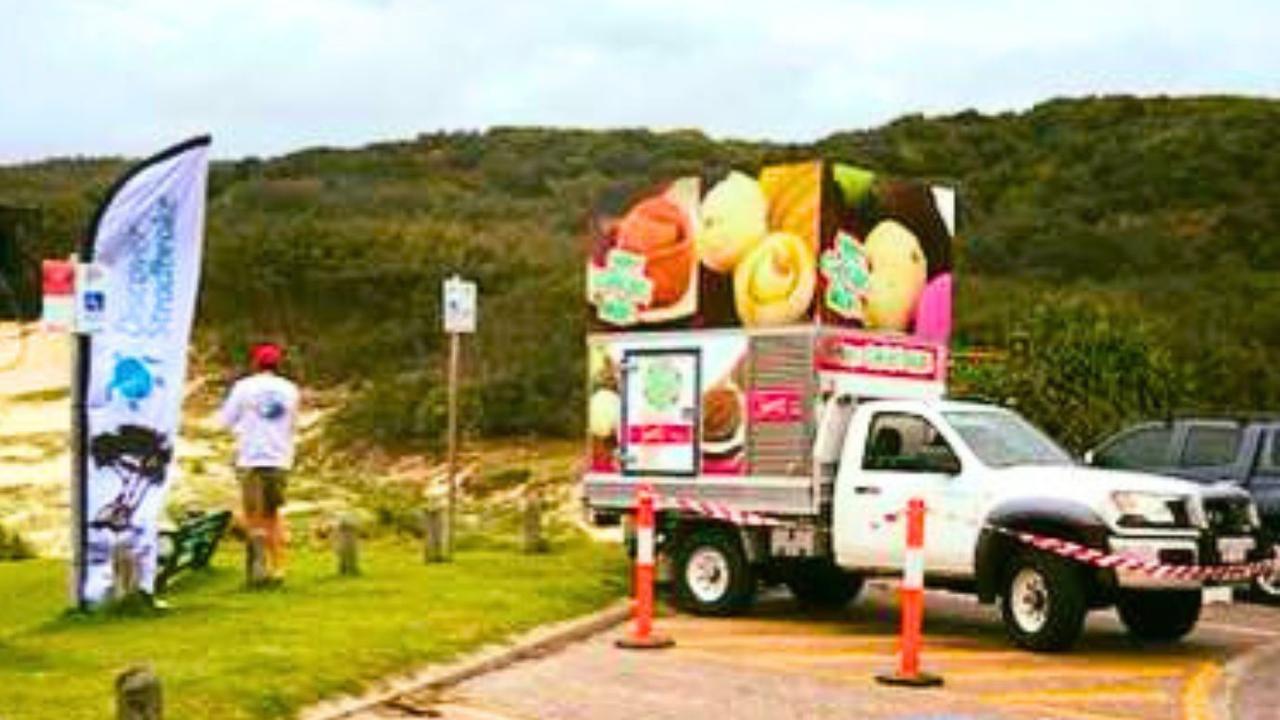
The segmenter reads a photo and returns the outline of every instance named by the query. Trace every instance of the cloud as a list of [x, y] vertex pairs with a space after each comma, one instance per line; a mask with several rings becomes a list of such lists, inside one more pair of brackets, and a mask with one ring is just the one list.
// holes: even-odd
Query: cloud
[[588, 1], [530, 2], [415, 0], [213, 0], [193, 4], [155, 0], [0, 0], [6, 23], [0, 27], [0, 162], [69, 154], [143, 154], [189, 133], [213, 131], [218, 155], [275, 154], [314, 144], [352, 145], [433, 130], [511, 125], [699, 127], [715, 135], [807, 140], [841, 129], [871, 126], [905, 113], [1016, 109], [1055, 95], [1114, 92], [1235, 92], [1272, 95], [1280, 89], [1280, 54], [1273, 52], [1280, 12], [1265, 2], [1167, 2], [1155, 7], [1097, 0], [1068, 3], [833, 0]]

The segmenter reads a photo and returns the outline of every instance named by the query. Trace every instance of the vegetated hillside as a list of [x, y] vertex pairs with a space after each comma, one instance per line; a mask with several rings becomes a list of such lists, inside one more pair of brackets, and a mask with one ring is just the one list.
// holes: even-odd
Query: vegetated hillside
[[[439, 294], [441, 278], [455, 272], [478, 279], [481, 289], [481, 333], [467, 346], [467, 419], [480, 434], [571, 434], [579, 428], [583, 371], [582, 240], [587, 212], [602, 194], [629, 190], [683, 174], [756, 167], [765, 161], [820, 155], [854, 162], [885, 172], [956, 183], [962, 190], [958, 343], [1002, 346], [1010, 329], [1035, 328], [1034, 343], [1078, 344], [1085, 362], [1113, 341], [1093, 325], [1127, 329], [1157, 379], [1141, 401], [1115, 401], [1107, 422], [1181, 407], [1280, 407], [1280, 370], [1266, 361], [1280, 346], [1280, 155], [1280, 101], [1229, 97], [1180, 99], [1113, 97], [1050, 101], [1023, 113], [903, 118], [878, 129], [837, 134], [808, 146], [712, 140], [695, 131], [495, 129], [485, 133], [440, 133], [352, 150], [313, 149], [274, 159], [216, 163], [212, 173], [205, 279], [198, 332], [206, 357], [229, 364], [252, 338], [275, 336], [292, 346], [296, 372], [313, 384], [345, 383], [361, 391], [336, 426], [347, 437], [392, 443], [438, 437], [444, 406]], [[62, 160], [0, 169], [0, 204], [40, 205], [45, 256], [66, 253], [113, 175], [126, 166], [122, 160]], [[1039, 392], [1007, 372], [960, 378], [966, 390]], [[1057, 394], [1114, 394], [1116, 376], [1092, 384], [1087, 373]], [[1047, 403], [1039, 419], [1062, 430]], [[1074, 308], [1062, 322], [1043, 319], [1064, 307]]]

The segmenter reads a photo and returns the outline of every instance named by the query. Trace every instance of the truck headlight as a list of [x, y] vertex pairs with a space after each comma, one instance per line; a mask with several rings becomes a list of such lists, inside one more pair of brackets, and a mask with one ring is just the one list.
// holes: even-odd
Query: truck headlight
[[1254, 528], [1259, 528], [1262, 524], [1259, 510], [1256, 503], [1252, 500], [1249, 500], [1247, 507], [1247, 514], [1250, 525]]
[[[1111, 496], [1118, 513], [1117, 525], [1124, 527], [1176, 527], [1190, 525], [1190, 518], [1186, 516], [1186, 506], [1185, 499], [1179, 496], [1129, 491], [1113, 492]], [[1175, 508], [1183, 509], [1181, 513], [1175, 513]]]

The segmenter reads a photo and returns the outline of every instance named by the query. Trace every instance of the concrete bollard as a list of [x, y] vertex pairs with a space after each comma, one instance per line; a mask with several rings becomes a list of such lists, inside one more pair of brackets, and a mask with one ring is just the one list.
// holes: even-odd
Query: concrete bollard
[[135, 666], [124, 671], [118, 675], [115, 682], [116, 702], [116, 720], [163, 720], [163, 707], [161, 686], [158, 678], [150, 668], [143, 666]]
[[528, 489], [525, 494], [523, 504], [523, 551], [527, 554], [547, 553], [548, 546], [542, 532], [542, 503], [540, 495], [536, 490]]
[[424, 562], [429, 563], [447, 562], [445, 543], [445, 512], [435, 507], [424, 511], [422, 515], [424, 539]]
[[112, 549], [112, 599], [117, 602], [122, 602], [136, 595], [139, 589], [139, 572], [137, 559], [130, 544], [122, 542], [114, 545]]
[[250, 531], [246, 541], [246, 556], [245, 561], [246, 587], [253, 589], [264, 587], [270, 584], [270, 575], [268, 569], [266, 555], [266, 533], [258, 528]]
[[360, 574], [359, 565], [358, 541], [359, 531], [358, 524], [355, 518], [350, 515], [344, 515], [339, 518], [335, 535], [335, 549], [338, 567], [338, 574], [344, 576], [354, 576]]

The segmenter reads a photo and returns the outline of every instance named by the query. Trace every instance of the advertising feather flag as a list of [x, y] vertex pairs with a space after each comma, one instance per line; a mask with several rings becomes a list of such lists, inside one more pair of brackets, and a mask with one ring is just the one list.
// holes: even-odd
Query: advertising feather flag
[[76, 595], [81, 606], [106, 599], [113, 585], [113, 558], [122, 549], [134, 558], [140, 589], [148, 593], [154, 590], [158, 549], [158, 520], [166, 498], [180, 420], [190, 335], [200, 277], [210, 137], [202, 136], [180, 143], [136, 165], [115, 183], [98, 209], [80, 248], [80, 261], [93, 264], [100, 276], [104, 299], [97, 331], [79, 338], [75, 386], [76, 464], [77, 500]]

